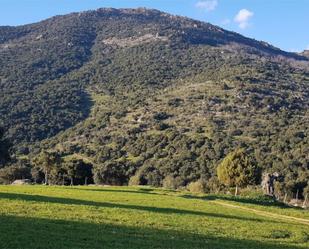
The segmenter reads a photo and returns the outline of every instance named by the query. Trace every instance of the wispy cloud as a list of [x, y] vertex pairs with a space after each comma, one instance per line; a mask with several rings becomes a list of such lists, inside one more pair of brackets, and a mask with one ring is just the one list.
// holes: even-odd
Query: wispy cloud
[[305, 50], [309, 50], [309, 45], [307, 45], [307, 48], [306, 46]]
[[218, 5], [218, 1], [216, 0], [207, 0], [203, 1], [198, 1], [195, 5], [195, 7], [200, 9], [208, 11], [208, 12], [213, 11], [215, 10]]
[[238, 25], [240, 27], [238, 28], [245, 29], [251, 24], [249, 22], [252, 17], [253, 17], [254, 13], [246, 9], [241, 9], [235, 17], [234, 20]]

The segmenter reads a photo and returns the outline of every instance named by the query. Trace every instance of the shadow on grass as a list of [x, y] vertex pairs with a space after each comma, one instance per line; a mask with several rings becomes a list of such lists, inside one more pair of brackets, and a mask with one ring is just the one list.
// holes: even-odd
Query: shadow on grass
[[217, 200], [232, 201], [242, 203], [258, 205], [271, 207], [287, 208], [291, 208], [283, 203], [276, 201], [272, 198], [267, 196], [258, 198], [253, 198], [237, 196], [219, 195], [209, 195], [200, 197], [196, 196], [188, 195], [183, 195], [182, 197], [190, 199], [210, 200]]
[[294, 249], [300, 248], [294, 245], [277, 245], [271, 242], [259, 241], [244, 239], [227, 238], [197, 234], [179, 231], [154, 229], [145, 227], [133, 227], [122, 225], [98, 224], [76, 221], [58, 220], [54, 220], [38, 218], [30, 218], [11, 216], [0, 216], [0, 248], [13, 249], [56, 249], [134, 249], [186, 249], [190, 248], [197, 249]]
[[[111, 192], [124, 193], [141, 194], [159, 195], [165, 195], [165, 193], [161, 193], [151, 192], [155, 190], [154, 189], [148, 188], [138, 188], [135, 190], [116, 189], [112, 189], [108, 187], [92, 188], [88, 188], [70, 187], [66, 187], [67, 189], [74, 190], [88, 191], [97, 192]], [[167, 192], [172, 192], [170, 191], [164, 191]]]
[[119, 208], [132, 210], [152, 212], [156, 213], [171, 214], [194, 215], [208, 217], [228, 219], [234, 219], [246, 221], [265, 222], [263, 219], [243, 217], [237, 216], [218, 213], [212, 213], [200, 211], [186, 210], [182, 209], [168, 208], [153, 207], [149, 206], [131, 205], [118, 203], [100, 202], [76, 199], [65, 198], [55, 197], [36, 195], [18, 194], [12, 193], [0, 193], [0, 199], [3, 198], [11, 200], [16, 200], [31, 201], [40, 203], [53, 203], [71, 205], [81, 205], [98, 207], [109, 208]]

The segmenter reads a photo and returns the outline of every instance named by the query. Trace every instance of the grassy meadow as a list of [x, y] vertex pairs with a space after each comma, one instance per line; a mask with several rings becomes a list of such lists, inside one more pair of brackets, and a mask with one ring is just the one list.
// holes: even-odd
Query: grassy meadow
[[[123, 248], [130, 249], [169, 248], [186, 249], [190, 248], [221, 249], [225, 248], [234, 249], [286, 249], [309, 248], [309, 216], [308, 211], [277, 206], [244, 198], [234, 199], [224, 196], [204, 196], [166, 190], [138, 187], [87, 187], [19, 186], [0, 186], [0, 249], [70, 249]], [[299, 219], [290, 219], [286, 216], [298, 217]], [[276, 216], [267, 216], [271, 214]]]

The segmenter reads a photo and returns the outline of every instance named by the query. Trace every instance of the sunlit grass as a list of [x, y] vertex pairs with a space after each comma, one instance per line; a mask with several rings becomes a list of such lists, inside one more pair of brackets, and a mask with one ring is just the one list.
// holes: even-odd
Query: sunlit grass
[[[309, 248], [309, 226], [291, 221], [277, 220], [238, 209], [222, 206], [214, 202], [213, 198], [205, 199], [179, 192], [138, 187], [69, 187], [26, 186], [0, 186], [0, 248], [59, 248], [135, 248], [219, 248], [269, 248]], [[274, 207], [267, 207], [270, 211], [291, 214], [291, 211]], [[236, 205], [247, 205], [251, 207], [262, 208], [257, 204], [245, 204], [240, 202]], [[293, 214], [302, 214], [302, 211], [293, 209]], [[221, 200], [230, 203], [226, 200]]]

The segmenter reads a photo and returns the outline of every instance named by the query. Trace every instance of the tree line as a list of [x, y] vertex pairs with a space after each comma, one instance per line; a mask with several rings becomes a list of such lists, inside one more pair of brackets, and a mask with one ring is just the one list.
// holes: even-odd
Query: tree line
[[[58, 185], [86, 185], [91, 184], [106, 185], [148, 185], [173, 189], [187, 189], [193, 192], [202, 192], [206, 193], [219, 192], [225, 192], [234, 189], [234, 194], [238, 195], [239, 190], [248, 186], [260, 186], [262, 178], [262, 169], [258, 164], [255, 158], [248, 154], [244, 148], [237, 149], [227, 154], [216, 167], [216, 175], [202, 174], [197, 178], [193, 178], [185, 182], [178, 176], [173, 175], [173, 172], [167, 173], [153, 166], [144, 165], [134, 171], [124, 162], [106, 162], [98, 165], [81, 158], [61, 154], [59, 151], [51, 151], [43, 150], [30, 160], [26, 159], [21, 159], [17, 160], [10, 157], [10, 144], [3, 137], [3, 128], [0, 134], [0, 156], [1, 160], [0, 179], [0, 183], [5, 184], [11, 184], [14, 180], [25, 179], [31, 179], [35, 184]], [[288, 193], [292, 193], [294, 186], [286, 179], [280, 176], [275, 183], [273, 195], [283, 200]], [[309, 193], [309, 185], [307, 181], [307, 185], [303, 184], [297, 191], [298, 198], [305, 198]], [[309, 180], [306, 177], [304, 181]]]

